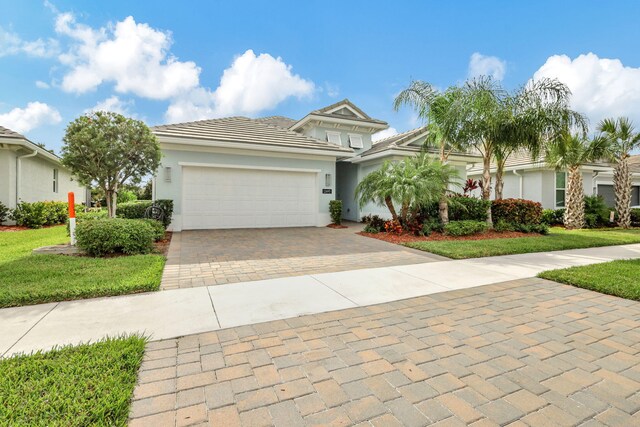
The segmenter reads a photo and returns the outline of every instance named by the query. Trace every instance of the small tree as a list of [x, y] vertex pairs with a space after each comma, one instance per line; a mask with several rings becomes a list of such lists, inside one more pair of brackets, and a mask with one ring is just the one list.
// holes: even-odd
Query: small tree
[[154, 174], [159, 166], [161, 157], [160, 147], [154, 135], [143, 121], [127, 118], [117, 113], [98, 111], [81, 116], [69, 124], [63, 139], [62, 162], [65, 167], [69, 168], [80, 184], [86, 186], [96, 185], [105, 192], [109, 217], [115, 217], [118, 189], [127, 182], [138, 183], [146, 175]]

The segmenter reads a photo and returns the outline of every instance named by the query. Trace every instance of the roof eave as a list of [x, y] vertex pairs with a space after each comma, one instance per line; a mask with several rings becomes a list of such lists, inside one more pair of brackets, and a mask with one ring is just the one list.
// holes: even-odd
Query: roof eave
[[324, 122], [336, 124], [341, 124], [349, 126], [354, 126], [364, 128], [369, 128], [371, 129], [369, 133], [372, 134], [381, 130], [387, 129], [389, 126], [386, 122], [378, 121], [371, 121], [367, 119], [353, 119], [327, 116], [313, 113], [310, 113], [304, 117], [289, 128], [291, 130], [296, 130], [301, 128], [311, 121], [316, 120], [320, 122]]

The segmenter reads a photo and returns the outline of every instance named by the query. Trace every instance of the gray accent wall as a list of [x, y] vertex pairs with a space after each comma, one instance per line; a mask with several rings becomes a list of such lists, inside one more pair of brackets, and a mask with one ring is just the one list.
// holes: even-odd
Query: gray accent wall
[[359, 221], [359, 209], [355, 194], [355, 190], [358, 182], [358, 165], [346, 162], [338, 162], [336, 165], [336, 199], [342, 200], [343, 206], [343, 219], [354, 221]]

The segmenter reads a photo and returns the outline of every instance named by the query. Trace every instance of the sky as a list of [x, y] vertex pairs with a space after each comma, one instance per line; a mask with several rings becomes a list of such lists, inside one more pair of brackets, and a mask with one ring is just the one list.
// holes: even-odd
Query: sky
[[422, 125], [410, 108], [395, 112], [392, 99], [414, 79], [425, 80], [442, 89], [481, 74], [491, 75], [509, 89], [515, 89], [533, 78], [554, 77], [567, 84], [573, 93], [572, 107], [588, 116], [593, 126], [603, 117], [627, 115], [640, 127], [640, 24], [640, 1], [511, 1], [289, 1], [126, 1], [0, 0], [0, 125], [17, 131], [59, 153], [67, 123], [91, 110], [112, 110], [154, 125], [229, 116], [259, 117], [277, 114], [299, 119], [310, 111], [348, 98], [371, 116], [388, 122], [391, 128], [376, 138]]

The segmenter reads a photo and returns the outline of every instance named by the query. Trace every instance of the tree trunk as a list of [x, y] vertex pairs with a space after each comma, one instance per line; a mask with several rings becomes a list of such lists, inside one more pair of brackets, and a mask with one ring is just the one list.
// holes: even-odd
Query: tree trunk
[[400, 217], [400, 221], [404, 228], [405, 225], [406, 227], [407, 222], [407, 218], [409, 210], [409, 204], [407, 203], [403, 203], [401, 209]]
[[494, 200], [501, 200], [503, 197], [504, 179], [503, 181], [504, 171], [504, 162], [498, 162], [497, 165], [495, 180], [495, 189]]
[[448, 201], [446, 195], [444, 195], [440, 198], [439, 203], [439, 217], [442, 224], [445, 225], [449, 223]]
[[392, 216], [392, 220], [397, 221], [398, 221], [398, 217], [394, 206], [392, 201], [391, 197], [387, 196], [384, 201]]
[[116, 217], [117, 195], [117, 190], [105, 190], [105, 194], [108, 213], [108, 217], [110, 218], [114, 218]]
[[[482, 200], [490, 200], [491, 192], [491, 175], [490, 171], [491, 163], [491, 153], [485, 152], [483, 159], [483, 164], [482, 187]], [[491, 211], [491, 205], [487, 209], [487, 223], [491, 229], [493, 226]]]
[[628, 165], [627, 158], [622, 158], [616, 165], [613, 176], [615, 196], [615, 207], [618, 214], [618, 226], [625, 228], [630, 228], [631, 222], [631, 214], [630, 207], [632, 183]]
[[584, 227], [585, 221], [585, 213], [584, 190], [582, 173], [579, 166], [573, 166], [569, 168], [568, 175], [568, 181], [566, 191], [567, 193], [566, 198], [564, 218], [564, 224], [567, 229], [579, 229]]

